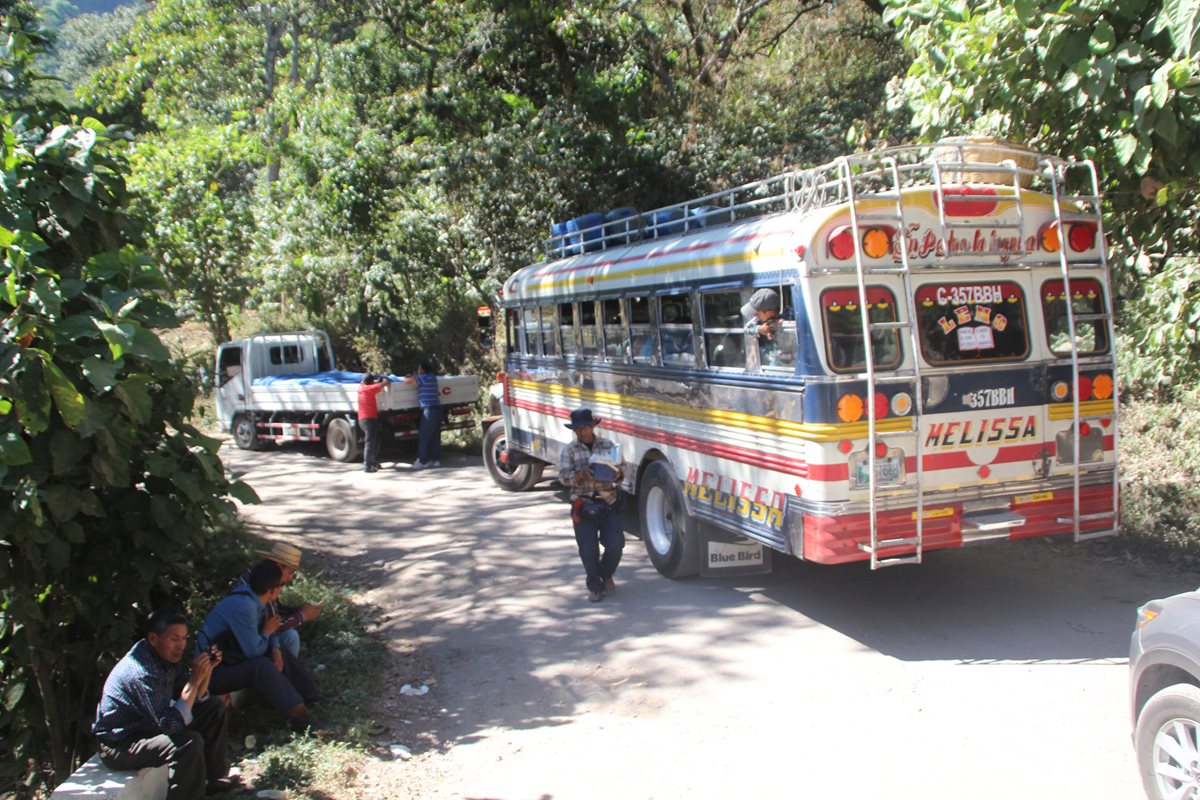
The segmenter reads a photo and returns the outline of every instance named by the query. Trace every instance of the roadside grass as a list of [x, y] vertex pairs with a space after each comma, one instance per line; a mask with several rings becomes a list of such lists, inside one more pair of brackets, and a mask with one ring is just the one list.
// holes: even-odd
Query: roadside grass
[[1128, 545], [1174, 562], [1194, 564], [1200, 561], [1200, 390], [1191, 389], [1164, 403], [1135, 399], [1122, 403], [1120, 423], [1121, 495], [1122, 537]]
[[[290, 800], [301, 798], [320, 800], [343, 797], [360, 763], [370, 756], [371, 710], [382, 682], [387, 647], [367, 629], [373, 610], [353, 602], [354, 588], [342, 584], [331, 571], [323, 570], [315, 553], [305, 552], [301, 572], [282, 594], [283, 604], [324, 603], [320, 616], [301, 627], [301, 660], [315, 675], [321, 699], [310, 708], [322, 729], [321, 735], [295, 736], [280, 717], [260, 699], [252, 698], [232, 716], [230, 726], [231, 756], [248, 788], [222, 796], [235, 800], [248, 800], [264, 789], [284, 790]], [[188, 604], [189, 615], [198, 624], [247, 566], [259, 560], [255, 553], [265, 543], [237, 525], [219, 534], [217, 543], [195, 567], [199, 589]]]

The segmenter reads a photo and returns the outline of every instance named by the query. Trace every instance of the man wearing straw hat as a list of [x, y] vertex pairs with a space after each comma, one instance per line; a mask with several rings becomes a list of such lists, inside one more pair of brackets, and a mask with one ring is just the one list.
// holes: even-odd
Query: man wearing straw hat
[[[289, 651], [295, 658], [299, 656], [300, 642], [298, 628], [305, 622], [313, 621], [322, 611], [322, 604], [313, 604], [305, 603], [299, 606], [286, 606], [275, 600], [269, 604], [268, 613], [279, 617], [281, 621], [276, 634], [280, 645]], [[298, 547], [282, 542], [274, 542], [269, 549], [255, 551], [258, 556], [277, 565], [282, 573], [282, 585], [290, 584], [299, 568], [302, 552]], [[230, 590], [248, 584], [252, 566], [240, 576]]]
[[624, 543], [623, 524], [615, 506], [618, 498], [617, 487], [623, 473], [623, 463], [612, 464], [598, 455], [617, 452], [611, 441], [595, 436], [595, 428], [602, 421], [585, 408], [572, 411], [566, 427], [574, 431], [576, 440], [561, 452], [558, 475], [560, 482], [569, 487], [572, 504], [572, 520], [580, 557], [585, 569], [589, 601], [598, 602], [615, 589], [614, 574], [620, 562]]

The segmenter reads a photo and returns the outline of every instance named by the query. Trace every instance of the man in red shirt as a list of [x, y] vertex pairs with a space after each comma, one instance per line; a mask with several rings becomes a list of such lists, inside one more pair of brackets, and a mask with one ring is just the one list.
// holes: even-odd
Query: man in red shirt
[[378, 457], [379, 443], [378, 396], [390, 380], [384, 376], [365, 372], [358, 388], [358, 422], [364, 433], [364, 471], [370, 473], [379, 470], [379, 461]]

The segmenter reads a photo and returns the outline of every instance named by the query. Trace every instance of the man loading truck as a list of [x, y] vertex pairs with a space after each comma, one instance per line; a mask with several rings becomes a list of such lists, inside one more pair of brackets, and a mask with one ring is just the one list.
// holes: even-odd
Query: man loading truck
[[[216, 360], [217, 389], [216, 398], [218, 420], [222, 430], [231, 432], [239, 449], [257, 449], [266, 444], [296, 441], [323, 442], [331, 458], [344, 462], [356, 461], [365, 442], [363, 420], [359, 413], [358, 392], [364, 374], [334, 370], [332, 348], [325, 331], [307, 331], [261, 334], [219, 345]], [[417, 438], [421, 413], [416, 386], [389, 379], [379, 382], [375, 399], [380, 441]], [[471, 427], [478, 395], [478, 382], [475, 376], [439, 376], [439, 401], [446, 431]], [[363, 468], [378, 460], [374, 447]]]

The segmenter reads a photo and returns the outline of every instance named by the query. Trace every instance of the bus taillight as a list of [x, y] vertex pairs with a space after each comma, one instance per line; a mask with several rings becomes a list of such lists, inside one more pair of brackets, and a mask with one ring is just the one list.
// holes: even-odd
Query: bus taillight
[[1069, 226], [1068, 237], [1068, 241], [1072, 250], [1076, 252], [1082, 252], [1091, 249], [1095, 244], [1097, 232], [1097, 228], [1094, 223], [1086, 222], [1074, 223]]
[[862, 417], [864, 410], [864, 403], [862, 398], [855, 394], [846, 394], [839, 399], [837, 405], [837, 411], [838, 417], [842, 422], [849, 423], [857, 422]]
[[835, 259], [842, 260], [848, 260], [854, 256], [854, 240], [852, 231], [849, 226], [842, 226], [834, 231], [830, 236], [827, 242], [828, 255]]
[[1078, 396], [1081, 403], [1092, 399], [1092, 381], [1087, 375], [1080, 375], [1078, 385]]
[[1111, 397], [1113, 393], [1113, 380], [1111, 376], [1105, 373], [1101, 373], [1094, 378], [1092, 382], [1092, 392], [1094, 397], [1101, 400], [1105, 400]]
[[889, 402], [887, 397], [881, 392], [876, 392], [874, 399], [875, 407], [875, 414], [877, 419], [881, 419], [887, 416], [889, 409]]
[[899, 392], [892, 397], [890, 405], [893, 415], [898, 416], [906, 416], [911, 412], [913, 405], [912, 397], [906, 392]]

